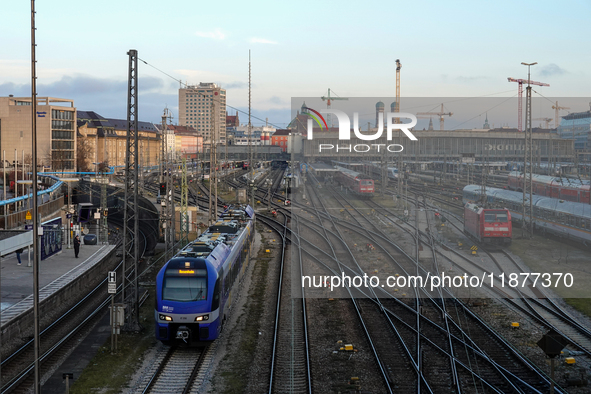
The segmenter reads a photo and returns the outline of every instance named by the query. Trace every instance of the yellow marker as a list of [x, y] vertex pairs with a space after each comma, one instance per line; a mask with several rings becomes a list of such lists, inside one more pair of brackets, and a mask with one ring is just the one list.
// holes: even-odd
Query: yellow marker
[[266, 249], [266, 253], [270, 253], [270, 250], [268, 249]]
[[512, 328], [518, 328], [520, 327], [520, 323], [518, 322], [512, 322], [511, 325]]
[[345, 344], [345, 350], [348, 351], [353, 351], [353, 345], [351, 344]]
[[567, 357], [566, 359], [565, 357], [565, 362], [570, 365], [575, 364], [575, 362], [576, 362], [574, 357]]

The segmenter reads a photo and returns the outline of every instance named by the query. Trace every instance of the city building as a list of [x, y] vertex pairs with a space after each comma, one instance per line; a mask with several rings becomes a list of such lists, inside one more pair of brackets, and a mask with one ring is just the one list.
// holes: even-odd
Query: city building
[[[203, 138], [192, 126], [168, 125], [164, 134], [166, 150], [168, 152], [170, 160], [179, 160], [183, 157], [190, 158], [196, 158], [198, 154], [203, 152], [204, 149]], [[162, 135], [162, 125], [155, 125]]]
[[204, 146], [207, 151], [211, 144], [212, 137], [216, 139], [216, 143], [226, 145], [226, 90], [222, 88], [214, 83], [201, 83], [198, 85], [188, 85], [187, 87], [179, 89], [179, 125], [193, 127], [204, 139]]
[[288, 129], [278, 129], [271, 135], [270, 139], [271, 143], [270, 144], [272, 145], [281, 147], [283, 153], [287, 151], [287, 149], [289, 136], [292, 131]]
[[574, 140], [574, 148], [579, 151], [591, 151], [591, 109], [590, 111], [571, 113], [562, 117], [560, 124], [557, 129], [557, 133], [560, 138]]
[[[76, 138], [75, 127], [77, 119], [76, 109], [73, 100], [49, 97], [37, 97], [36, 124], [38, 163], [47, 169], [58, 171], [66, 170], [71, 171], [76, 168]], [[5, 152], [5, 160], [11, 163], [16, 159], [17, 163], [21, 165], [24, 157], [25, 164], [30, 164], [32, 155], [32, 102], [30, 97], [15, 97], [11, 95], [7, 97], [0, 97], [0, 153]]]
[[[109, 166], [124, 167], [127, 149], [127, 120], [109, 118], [105, 118], [93, 111], [78, 111], [77, 123], [78, 147], [80, 151], [85, 151], [79, 162], [79, 166], [85, 166], [87, 170], [95, 170], [91, 163], [105, 163]], [[139, 167], [158, 166], [161, 154], [160, 137], [157, 130], [152, 123], [138, 121], [138, 141]]]

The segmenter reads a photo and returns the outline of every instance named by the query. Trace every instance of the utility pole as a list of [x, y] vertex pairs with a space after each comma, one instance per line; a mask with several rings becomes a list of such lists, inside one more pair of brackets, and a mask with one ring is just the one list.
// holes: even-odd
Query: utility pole
[[[108, 212], [107, 187], [107, 179], [104, 173], [105, 169], [103, 166], [101, 173], [101, 220], [100, 237], [104, 245], [108, 245], [108, 224], [107, 220]], [[70, 193], [68, 196], [69, 200], [71, 198]], [[69, 210], [69, 204], [68, 206], [68, 212]]]
[[[133, 312], [129, 314], [129, 321], [128, 330], [137, 331], [141, 328], [139, 322], [139, 307], [138, 272], [139, 246], [138, 238], [139, 233], [138, 210], [138, 166], [139, 162], [138, 141], [138, 82], [137, 73], [138, 61], [137, 50], [132, 49], [127, 53], [129, 57], [127, 116], [127, 133], [126, 144], [127, 150], [125, 159], [125, 193], [124, 224], [123, 228], [124, 234], [124, 240], [123, 244], [124, 252], [122, 285], [123, 283], [122, 298], [125, 303], [126, 262], [127, 258], [134, 263], [134, 290], [133, 299], [131, 303]], [[133, 223], [133, 231], [128, 228], [130, 223]]]
[[[39, 227], [41, 223], [38, 213], [38, 198], [37, 193], [38, 189], [37, 180], [37, 152], [36, 113], [37, 105], [36, 98], [37, 94], [36, 89], [36, 48], [35, 33], [36, 29], [35, 24], [35, 0], [31, 0], [31, 80], [32, 84], [31, 93], [32, 149], [32, 184], [33, 190], [33, 250], [34, 254], [33, 275], [34, 337], [34, 390], [35, 394], [40, 394], [40, 366], [39, 362], [40, 352], [39, 321], [39, 270], [40, 250]], [[4, 193], [6, 193], [6, 181], [4, 184]]]
[[[210, 101], [210, 158], [209, 201], [208, 205], [209, 209], [208, 224], [211, 225], [217, 218], [217, 200], [218, 196], [217, 183], [217, 129], [215, 125], [216, 116], [214, 114], [214, 105], [213, 94], [209, 99]], [[213, 197], [212, 194], [212, 189], [213, 191]]]
[[523, 62], [520, 64], [528, 66], [528, 85], [526, 89], [526, 127], [524, 139], [525, 143], [524, 166], [523, 189], [523, 236], [529, 238], [533, 235], [533, 219], [532, 188], [533, 157], [532, 130], [531, 96], [530, 69], [532, 65], [536, 65], [538, 62], [530, 63]]
[[188, 242], [189, 225], [188, 216], [188, 194], [187, 173], [186, 158], [183, 156], [182, 163], [181, 193], [180, 218], [180, 239], [181, 243]]
[[249, 148], [249, 171], [251, 175], [249, 180], [250, 196], [250, 204], [253, 209], [255, 208], [254, 199], [255, 201], [254, 178], [253, 147], [251, 141], [252, 132], [251, 115], [251, 52], [249, 49], [249, 80], [248, 103], [249, 107], [248, 118], [248, 128], [249, 136], [248, 140]]

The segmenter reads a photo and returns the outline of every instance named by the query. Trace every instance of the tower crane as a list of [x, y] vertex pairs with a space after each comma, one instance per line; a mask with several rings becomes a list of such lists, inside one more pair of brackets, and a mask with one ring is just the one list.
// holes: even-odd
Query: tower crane
[[440, 130], [443, 131], [444, 129], [444, 116], [451, 116], [454, 114], [451, 112], [444, 112], [444, 107], [442, 102], [440, 112], [419, 112], [417, 113], [417, 117], [426, 118], [424, 117], [438, 116], [440, 120]]
[[554, 109], [555, 109], [555, 127], [558, 128], [560, 120], [559, 111], [560, 110], [567, 110], [571, 108], [569, 107], [563, 107], [558, 105], [558, 101], [556, 101], [556, 104], [551, 107]]
[[541, 86], [550, 86], [549, 84], [530, 80], [526, 79], [516, 79], [509, 77], [508, 80], [510, 82], [514, 82], [518, 83], [518, 131], [521, 132], [523, 131], [522, 126], [522, 107], [523, 87], [524, 83], [526, 86], [528, 83], [532, 85]]
[[[331, 90], [329, 87], [328, 91], [328, 95], [327, 96], [323, 96], [321, 97], [322, 101], [327, 101], [327, 109], [331, 109], [331, 101], [334, 100], [349, 100], [348, 98], [342, 97], [337, 97], [331, 96]], [[328, 128], [332, 127], [332, 119], [331, 114], [328, 114]]]

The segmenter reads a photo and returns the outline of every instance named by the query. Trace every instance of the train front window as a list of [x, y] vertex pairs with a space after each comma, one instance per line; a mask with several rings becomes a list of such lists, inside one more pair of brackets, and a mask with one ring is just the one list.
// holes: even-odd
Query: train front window
[[369, 180], [363, 180], [365, 181], [361, 181], [361, 185], [372, 185], [373, 183], [373, 181]]
[[506, 212], [504, 211], [486, 211], [485, 214], [485, 222], [489, 223], [496, 222], [507, 222], [508, 220], [508, 216]]
[[162, 300], [182, 302], [201, 301], [207, 300], [207, 271], [203, 269], [184, 270], [180, 269], [167, 270], [165, 276], [162, 291]]

